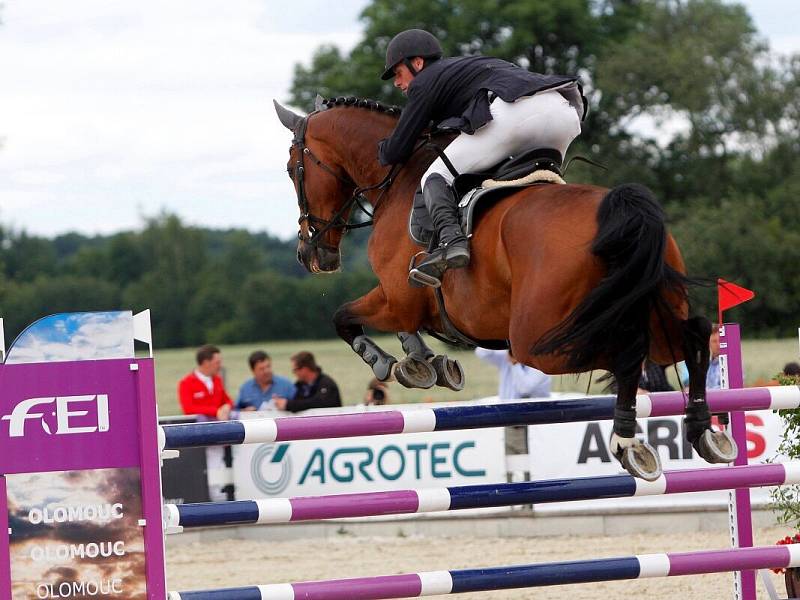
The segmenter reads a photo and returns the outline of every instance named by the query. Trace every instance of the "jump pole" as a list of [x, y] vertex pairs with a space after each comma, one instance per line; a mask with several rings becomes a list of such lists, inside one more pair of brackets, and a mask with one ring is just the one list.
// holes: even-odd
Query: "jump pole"
[[[166, 425], [159, 429], [160, 450], [203, 446], [232, 445], [321, 439], [498, 427], [514, 425], [531, 425], [604, 420], [613, 419], [615, 396], [594, 397], [534, 402], [510, 402], [495, 404], [419, 409], [404, 411], [392, 410], [344, 414]], [[792, 409], [800, 407], [800, 386], [777, 386], [773, 387], [721, 390], [710, 390], [707, 395], [711, 411], [715, 413], [742, 411]], [[637, 395], [637, 418], [653, 417], [684, 414], [686, 398], [681, 391]]]
[[800, 566], [800, 545], [790, 545], [709, 551], [650, 554], [625, 557], [460, 570], [426, 572], [387, 576], [269, 585], [189, 592], [170, 592], [170, 600], [377, 600], [556, 585], [702, 574]]
[[467, 509], [599, 499], [657, 495], [795, 484], [800, 483], [800, 461], [783, 463], [732, 467], [720, 467], [666, 472], [656, 481], [648, 482], [626, 474], [607, 476], [488, 485], [480, 485], [346, 494], [311, 497], [279, 498], [226, 502], [166, 504], [164, 510], [166, 532], [177, 532], [184, 528], [254, 523], [263, 524], [460, 510]]

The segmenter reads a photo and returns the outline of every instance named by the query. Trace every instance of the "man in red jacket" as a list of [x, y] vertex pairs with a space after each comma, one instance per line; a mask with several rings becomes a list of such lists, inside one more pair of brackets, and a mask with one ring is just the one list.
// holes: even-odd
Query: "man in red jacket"
[[222, 366], [222, 359], [220, 350], [215, 346], [208, 344], [199, 348], [196, 355], [197, 368], [182, 379], [179, 384], [178, 389], [179, 400], [185, 414], [192, 414], [203, 415], [209, 419], [226, 420], [230, 417], [232, 401], [226, 392], [219, 374]]

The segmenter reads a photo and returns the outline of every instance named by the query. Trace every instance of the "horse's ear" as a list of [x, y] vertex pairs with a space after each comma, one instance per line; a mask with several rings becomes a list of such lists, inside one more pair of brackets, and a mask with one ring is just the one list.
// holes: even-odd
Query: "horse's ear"
[[325, 110], [329, 107], [326, 103], [324, 98], [319, 94], [316, 95], [314, 106], [316, 111], [321, 111]]
[[273, 100], [274, 106], [280, 122], [288, 129], [293, 132], [302, 121], [303, 117], [282, 106], [282, 105], [275, 100]]

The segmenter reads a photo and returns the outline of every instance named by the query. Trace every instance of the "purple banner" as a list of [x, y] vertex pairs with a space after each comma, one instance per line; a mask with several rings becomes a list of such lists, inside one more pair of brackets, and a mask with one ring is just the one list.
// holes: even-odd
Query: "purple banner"
[[4, 474], [139, 466], [138, 419], [138, 393], [136, 375], [131, 369], [132, 359], [74, 362], [0, 365], [0, 473]]
[[[30, 597], [30, 584], [40, 597], [66, 597], [76, 590], [108, 597], [145, 598], [159, 600], [165, 599], [164, 564], [156, 407], [152, 359], [103, 359], [89, 361], [0, 365], [0, 474], [21, 478], [12, 503], [3, 477], [0, 487], [0, 524], [13, 511], [17, 557], [15, 574], [10, 582], [8, 544], [0, 545], [0, 598], [10, 598], [12, 584], [23, 597]], [[127, 502], [117, 502], [100, 495], [82, 491], [84, 499], [66, 502], [70, 495], [64, 494], [61, 503], [52, 504], [54, 485], [49, 478], [61, 471], [70, 472], [69, 481], [89, 480], [93, 473], [127, 474], [128, 490], [133, 496]], [[128, 557], [138, 564], [138, 570], [127, 569], [128, 577], [93, 575], [90, 564], [66, 565], [80, 578], [55, 582], [42, 575], [40, 567], [67, 554], [96, 558], [94, 554], [123, 563]], [[42, 523], [82, 520], [88, 533], [76, 544], [72, 540], [58, 542], [52, 548], [39, 540], [33, 545], [19, 537], [26, 525], [37, 525], [41, 515]], [[105, 522], [96, 523], [110, 514], [115, 524], [127, 524], [109, 540], [90, 530], [93, 525], [110, 530]]]

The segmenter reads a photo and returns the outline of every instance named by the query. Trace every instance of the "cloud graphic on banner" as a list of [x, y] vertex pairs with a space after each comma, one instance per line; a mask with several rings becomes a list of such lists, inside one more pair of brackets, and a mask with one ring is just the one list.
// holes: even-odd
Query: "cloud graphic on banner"
[[[10, 546], [13, 570], [20, 576], [13, 585], [14, 597], [33, 597], [30, 584], [59, 586], [64, 581], [105, 582], [114, 581], [123, 582], [127, 598], [144, 600], [144, 546], [139, 520], [142, 514], [141, 500], [135, 492], [141, 485], [138, 468], [126, 468], [7, 475], [10, 512]], [[47, 493], [29, 493], [34, 488], [47, 488]], [[68, 551], [77, 553], [74, 557], [58, 554]], [[113, 560], [107, 559], [106, 554], [113, 554]], [[95, 558], [92, 553], [92, 547], [95, 554], [105, 552]]]
[[9, 351], [6, 363], [11, 364], [43, 362], [55, 362], [123, 358], [132, 358], [134, 354], [133, 316], [130, 311], [67, 313], [48, 316], [34, 323], [21, 333]]

